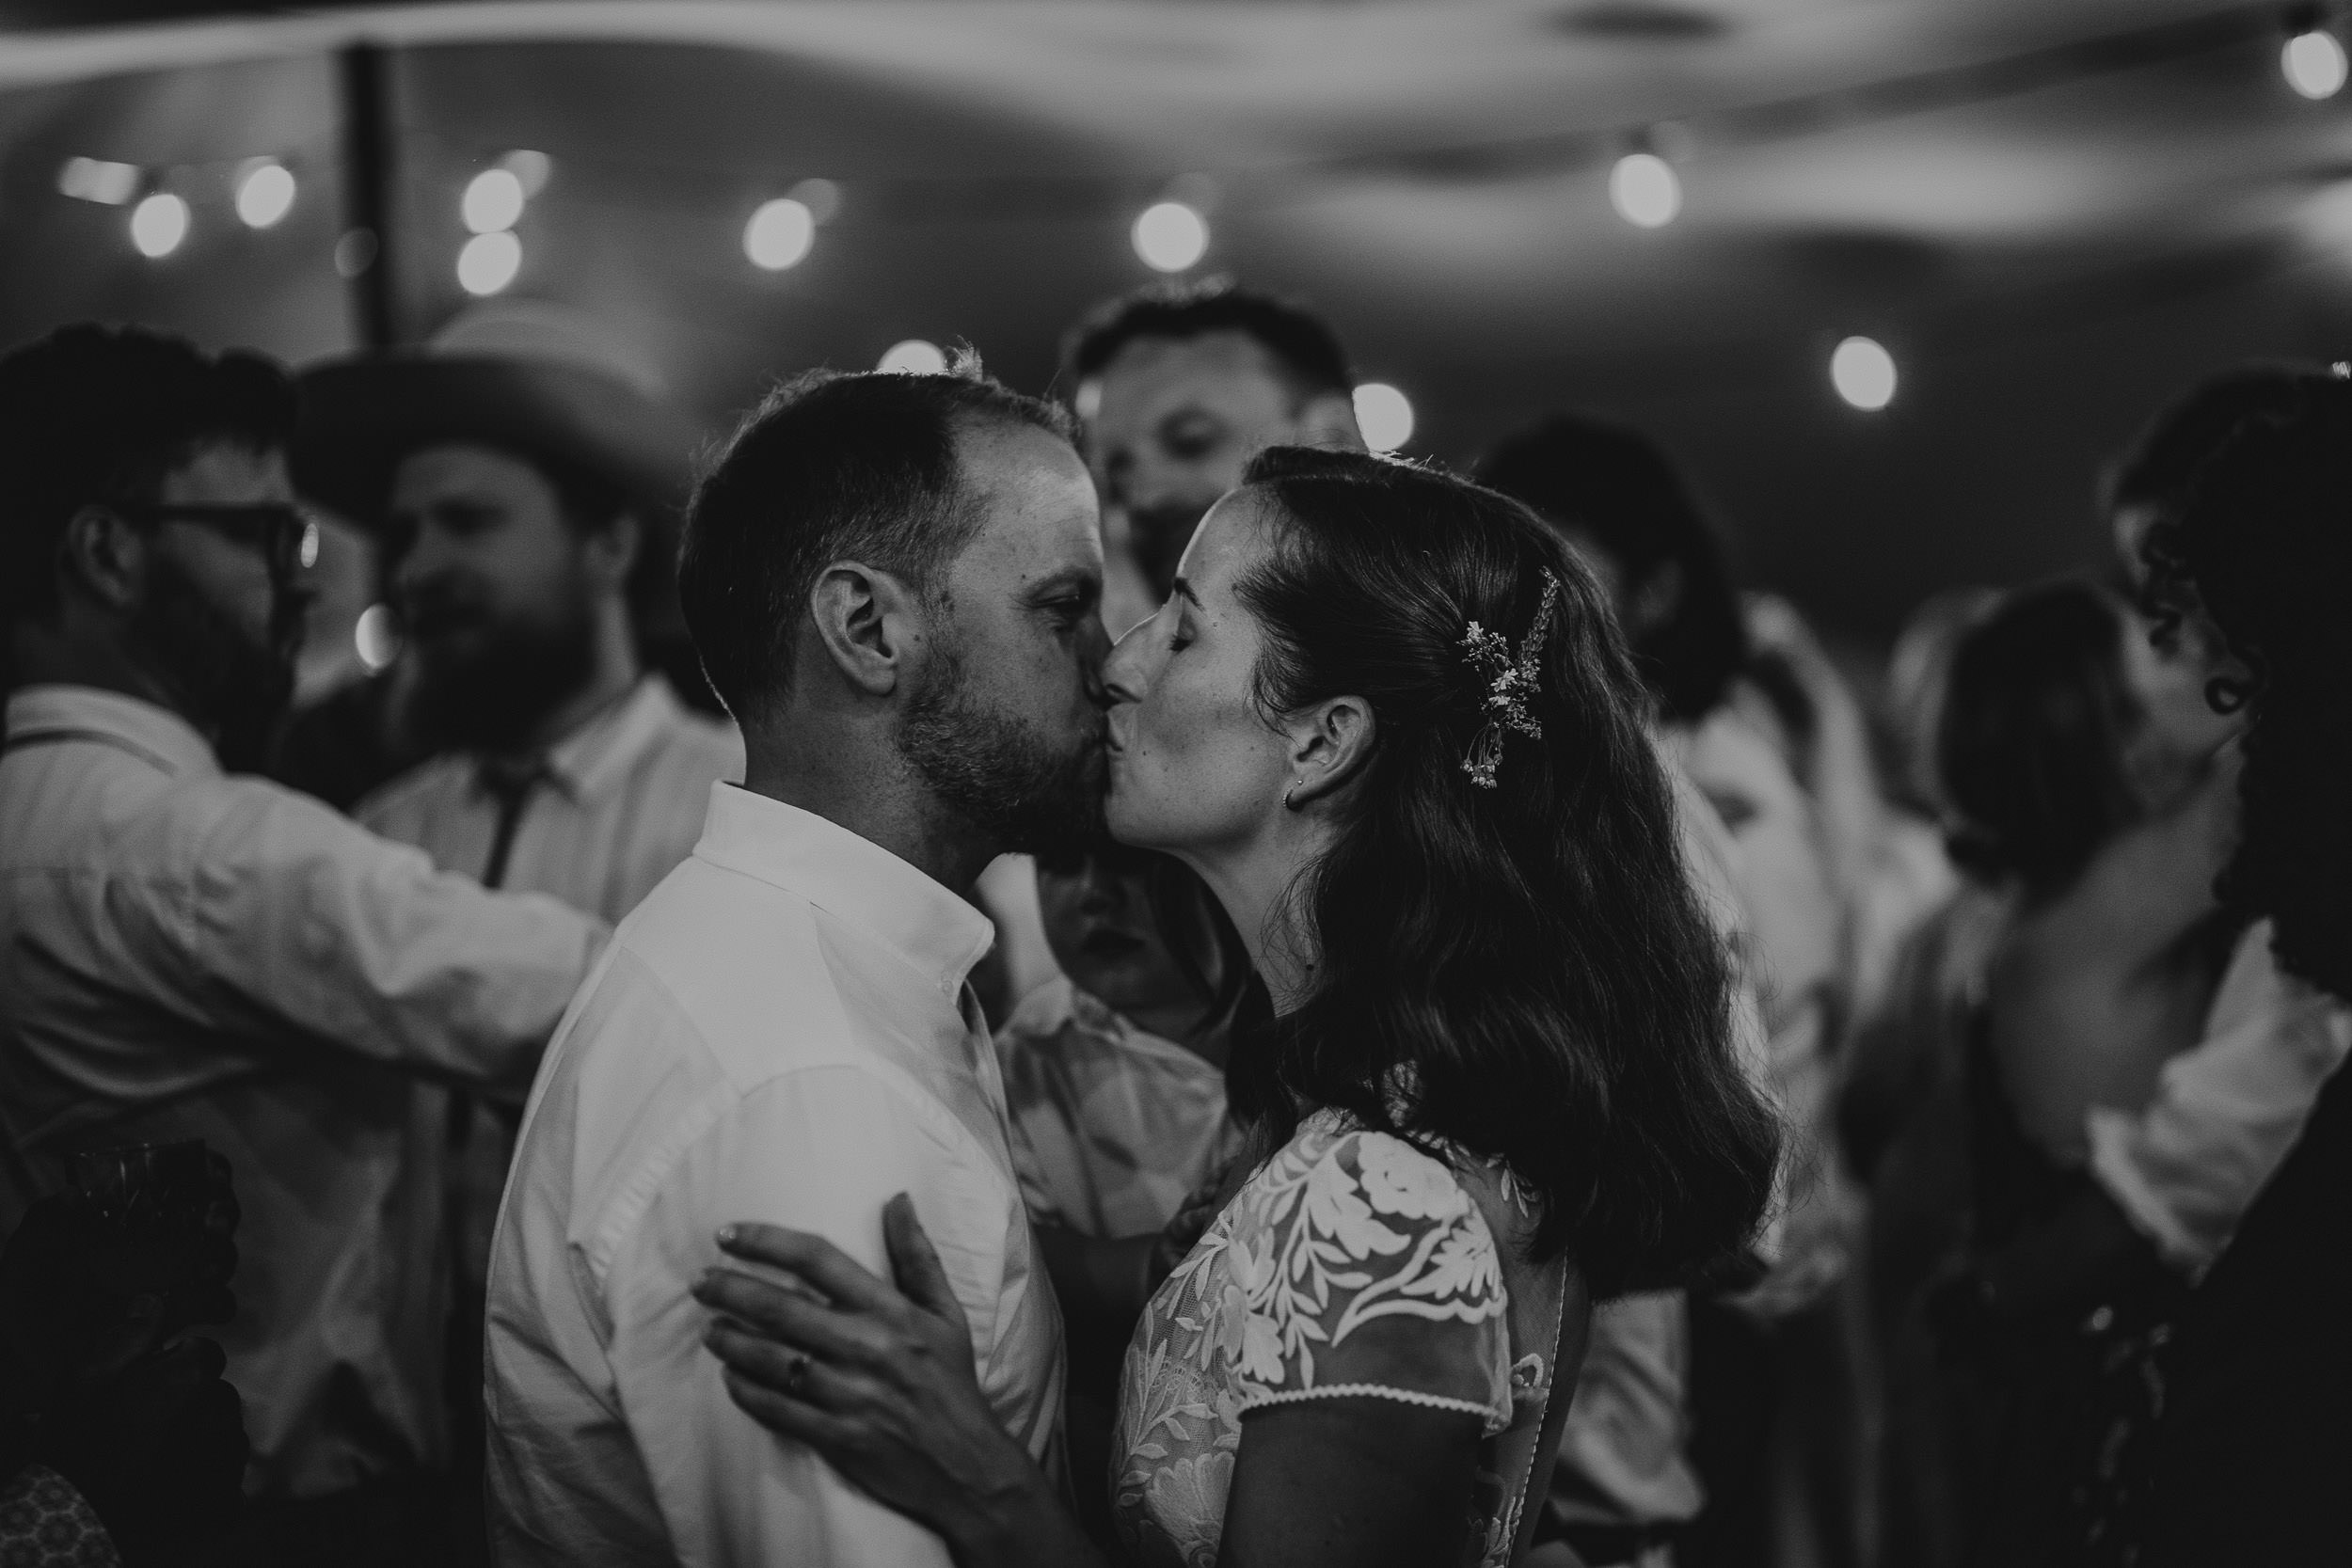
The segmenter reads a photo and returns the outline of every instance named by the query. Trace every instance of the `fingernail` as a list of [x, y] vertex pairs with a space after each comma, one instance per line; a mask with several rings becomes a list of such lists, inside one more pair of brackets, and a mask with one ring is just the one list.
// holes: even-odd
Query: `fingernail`
[[729, 1224], [719, 1228], [716, 1234], [718, 1243], [723, 1246], [731, 1245], [738, 1238], [738, 1228], [735, 1225]]

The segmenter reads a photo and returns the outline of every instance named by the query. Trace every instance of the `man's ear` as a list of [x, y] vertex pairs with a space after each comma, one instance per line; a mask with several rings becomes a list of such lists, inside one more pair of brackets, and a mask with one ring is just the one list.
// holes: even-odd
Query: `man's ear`
[[616, 590], [625, 588], [635, 567], [643, 544], [643, 528], [634, 514], [625, 511], [616, 515], [588, 535], [586, 542], [587, 560], [600, 585]]
[[1376, 723], [1370, 703], [1356, 696], [1329, 698], [1285, 721], [1281, 727], [1290, 741], [1291, 784], [1286, 790], [1286, 800], [1295, 809], [1303, 809], [1314, 801], [1333, 796], [1362, 771], [1370, 758], [1376, 736]]
[[923, 658], [927, 623], [918, 596], [895, 576], [851, 561], [828, 565], [811, 588], [810, 613], [816, 635], [842, 678], [857, 690], [873, 697], [888, 697]]
[[1361, 451], [1367, 450], [1356, 418], [1351, 395], [1328, 391], [1315, 394], [1305, 403], [1298, 412], [1299, 444], [1318, 448]]
[[128, 611], [144, 596], [151, 542], [110, 507], [84, 506], [69, 520], [54, 561], [62, 592], [89, 598], [108, 610]]

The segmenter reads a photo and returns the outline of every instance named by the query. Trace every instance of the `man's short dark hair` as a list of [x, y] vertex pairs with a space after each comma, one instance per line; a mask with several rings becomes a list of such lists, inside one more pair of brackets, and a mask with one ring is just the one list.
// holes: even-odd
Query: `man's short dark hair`
[[686, 623], [712, 686], [739, 721], [769, 711], [789, 692], [795, 642], [817, 578], [833, 562], [854, 560], [897, 577], [926, 595], [978, 531], [983, 515], [965, 497], [956, 451], [959, 429], [990, 421], [1032, 426], [1068, 441], [1073, 434], [1068, 414], [1050, 404], [1015, 392], [983, 374], [977, 358], [967, 355], [943, 375], [813, 371], [774, 388], [740, 425], [691, 499], [679, 562], [679, 589]]
[[1351, 395], [1356, 380], [1343, 346], [1331, 326], [1300, 304], [1217, 278], [1191, 284], [1154, 284], [1112, 300], [1089, 314], [1065, 340], [1063, 378], [1071, 390], [1100, 374], [1124, 346], [1141, 339], [1185, 341], [1218, 331], [1236, 331], [1254, 341], [1273, 357], [1302, 398], [1329, 393]]
[[2201, 467], [2248, 418], [2291, 407], [2309, 367], [2256, 364], [2219, 372], [2196, 385], [2155, 415], [2106, 477], [2104, 500], [2108, 513], [2129, 506], [2149, 506], [2167, 518], [2179, 515]]
[[0, 618], [46, 618], [56, 610], [56, 555], [72, 516], [87, 505], [155, 500], [165, 477], [208, 442], [230, 441], [262, 451], [285, 448], [291, 438], [296, 407], [293, 383], [279, 365], [241, 351], [211, 356], [183, 339], [142, 328], [81, 324], [64, 327], [0, 356]]

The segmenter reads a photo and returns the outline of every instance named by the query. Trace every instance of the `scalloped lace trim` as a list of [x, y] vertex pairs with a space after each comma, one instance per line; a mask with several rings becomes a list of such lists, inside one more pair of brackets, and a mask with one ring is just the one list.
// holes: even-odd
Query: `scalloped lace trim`
[[1488, 1406], [1473, 1401], [1371, 1384], [1348, 1383], [1292, 1390], [1272, 1391], [1245, 1398], [1237, 1406], [1240, 1414], [1265, 1405], [1300, 1402], [1320, 1399], [1357, 1396], [1375, 1397], [1428, 1407], [1459, 1411], [1491, 1420], [1495, 1413]]

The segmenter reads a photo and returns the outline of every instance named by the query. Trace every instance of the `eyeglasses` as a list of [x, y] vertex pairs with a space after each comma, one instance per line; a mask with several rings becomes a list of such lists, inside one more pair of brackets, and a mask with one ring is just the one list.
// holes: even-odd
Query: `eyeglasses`
[[186, 521], [204, 527], [225, 538], [258, 549], [274, 572], [285, 575], [315, 566], [320, 551], [320, 531], [316, 520], [296, 506], [287, 503], [210, 504], [131, 501], [111, 503], [113, 508], [134, 522]]

